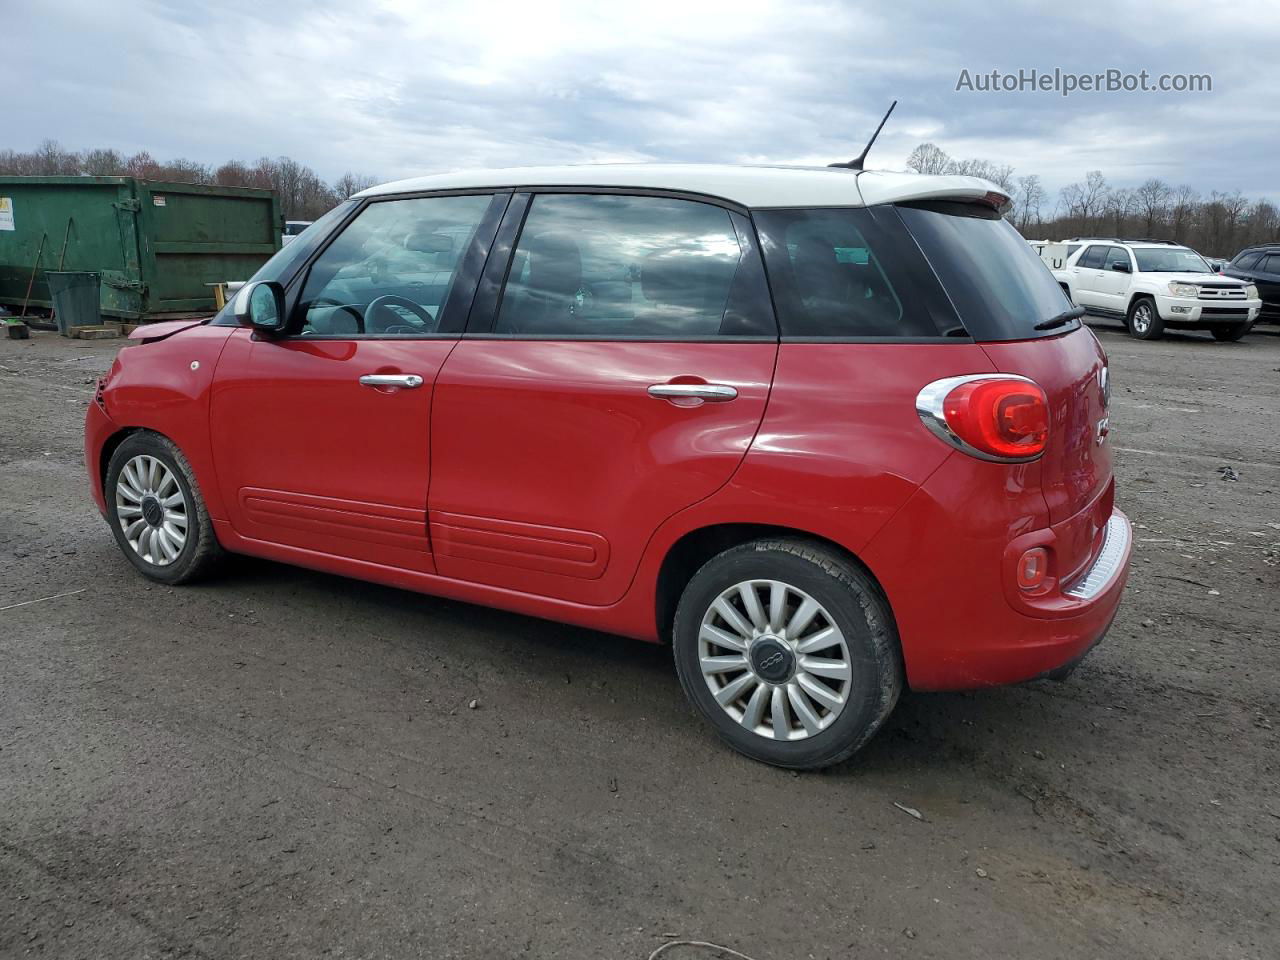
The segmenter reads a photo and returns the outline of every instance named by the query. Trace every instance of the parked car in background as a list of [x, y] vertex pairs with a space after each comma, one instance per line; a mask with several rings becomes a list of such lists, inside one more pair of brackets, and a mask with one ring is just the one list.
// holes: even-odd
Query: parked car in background
[[1229, 261], [1221, 258], [1207, 257], [1202, 257], [1214, 273], [1221, 274]]
[[282, 245], [289, 243], [313, 223], [313, 221], [285, 220], [284, 230], [282, 236]]
[[1247, 248], [1236, 255], [1224, 270], [1225, 275], [1240, 279], [1256, 286], [1262, 301], [1262, 319], [1274, 322], [1280, 321], [1280, 244], [1269, 244]]
[[85, 448], [92, 494], [125, 558], [148, 578], [175, 585], [203, 574], [227, 550], [670, 644], [685, 693], [724, 739], [750, 757], [791, 768], [824, 767], [852, 754], [882, 725], [903, 689], [956, 690], [1065, 674], [1108, 630], [1127, 575], [1132, 530], [1114, 503], [1107, 360], [1099, 342], [1003, 213], [1009, 198], [978, 178], [770, 167], [619, 165], [484, 171], [407, 180], [358, 193], [281, 251], [212, 320], [144, 326], [117, 358], [87, 409]]
[[1249, 331], [1261, 308], [1257, 287], [1237, 279], [1218, 276], [1195, 250], [1166, 241], [1100, 239], [1087, 239], [1063, 268], [1052, 273], [1072, 302], [1093, 313], [1123, 318], [1130, 334], [1139, 339], [1157, 339], [1165, 329], [1207, 329], [1217, 341], [1237, 341]]

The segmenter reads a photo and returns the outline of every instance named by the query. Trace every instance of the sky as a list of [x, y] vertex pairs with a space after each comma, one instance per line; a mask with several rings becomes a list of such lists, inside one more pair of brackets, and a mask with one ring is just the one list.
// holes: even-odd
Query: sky
[[[0, 148], [30, 149], [47, 137], [72, 150], [99, 147], [207, 162], [289, 155], [331, 180], [348, 170], [385, 180], [468, 167], [640, 160], [824, 164], [856, 155], [892, 99], [900, 101], [867, 166], [901, 170], [913, 146], [931, 140], [954, 157], [984, 157], [1042, 177], [1050, 193], [1098, 168], [1116, 185], [1133, 185], [1152, 176], [1198, 188], [1280, 199], [1279, 3], [1131, 2], [1032, 4], [853, 3], [798, 0], [458, 3], [447, 0], [224, 0], [210, 5], [185, 0], [0, 0], [7, 96], [0, 117]], [[1107, 71], [1210, 74], [1212, 92], [988, 92], [955, 89], [962, 75], [1056, 69], [1085, 75]]]

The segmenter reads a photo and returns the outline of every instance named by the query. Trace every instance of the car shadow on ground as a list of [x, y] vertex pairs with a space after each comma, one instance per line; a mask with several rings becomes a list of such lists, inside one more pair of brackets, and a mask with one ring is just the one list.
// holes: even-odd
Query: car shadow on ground
[[[636, 709], [638, 718], [653, 719], [655, 706], [664, 724], [681, 733], [704, 723], [685, 699], [667, 646], [264, 560], [240, 556], [230, 558], [222, 573], [203, 588], [242, 598], [247, 590], [262, 596], [287, 592], [303, 603], [339, 603], [347, 616], [377, 624], [377, 633], [433, 648], [435, 653], [464, 660], [481, 655], [474, 644], [484, 642], [483, 657], [504, 657], [506, 677], [520, 685], [542, 684], [552, 696], [571, 675], [581, 685], [594, 686], [607, 679], [612, 694], [623, 694], [622, 710]], [[824, 773], [841, 779], [926, 774], [995, 768], [1009, 747], [992, 743], [1015, 729], [1021, 738], [1050, 740], [1058, 735], [1071, 698], [1032, 696], [1035, 707], [1027, 708], [1028, 691], [1062, 689], [1060, 684], [1040, 680], [1026, 685], [956, 693], [903, 693], [895, 709], [876, 736], [857, 755]], [[710, 726], [701, 729], [710, 744], [716, 738]], [[1060, 699], [1061, 706], [1046, 709], [1044, 702]], [[724, 747], [728, 759], [741, 760]]]

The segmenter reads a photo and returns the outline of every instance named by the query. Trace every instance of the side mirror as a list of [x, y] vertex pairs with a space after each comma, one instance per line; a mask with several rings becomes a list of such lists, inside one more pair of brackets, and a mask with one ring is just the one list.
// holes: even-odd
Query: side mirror
[[273, 281], [261, 281], [247, 284], [238, 291], [233, 302], [233, 313], [239, 323], [267, 333], [279, 333], [285, 328], [286, 322], [283, 287], [278, 283]]
[[1110, 266], [1115, 272], [1130, 273], [1131, 271], [1131, 265], [1127, 262], [1119, 261], [1114, 263]]

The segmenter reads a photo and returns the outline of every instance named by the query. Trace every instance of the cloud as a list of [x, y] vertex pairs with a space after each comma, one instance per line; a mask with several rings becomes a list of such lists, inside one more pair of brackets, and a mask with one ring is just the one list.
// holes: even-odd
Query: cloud
[[[1263, 56], [1280, 41], [1280, 9], [1246, 1], [1216, 12], [1202, 2], [1164, 3], [1157, 18], [1144, 3], [1120, 2], [1059, 4], [1051, 16], [1036, 4], [940, 9], [919, 0], [880, 5], [828, 2], [577, 2], [521, 3], [301, 0], [228, 0], [208, 7], [179, 0], [123, 0], [108, 6], [86, 0], [47, 0], [6, 12], [6, 75], [41, 78], [6, 105], [4, 145], [26, 150], [47, 136], [73, 148], [100, 146], [210, 162], [288, 154], [331, 179], [348, 169], [390, 179], [470, 166], [639, 159], [826, 163], [855, 155], [891, 99], [902, 101], [873, 155], [874, 164], [899, 168], [914, 145], [927, 138], [957, 157], [987, 157], [1042, 176], [1053, 189], [1096, 168], [1120, 184], [1157, 176], [1198, 187], [1275, 196], [1280, 127], [1274, 122], [1274, 70]], [[1212, 74], [1210, 93], [974, 93], [954, 89], [962, 68], [973, 73], [1055, 68], [1082, 73], [1118, 69]]]

